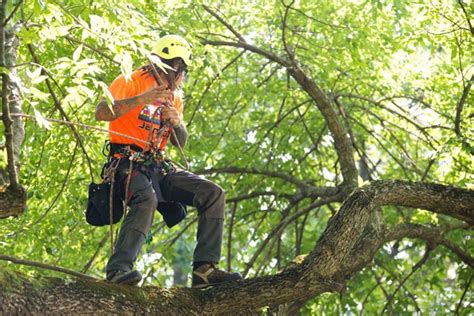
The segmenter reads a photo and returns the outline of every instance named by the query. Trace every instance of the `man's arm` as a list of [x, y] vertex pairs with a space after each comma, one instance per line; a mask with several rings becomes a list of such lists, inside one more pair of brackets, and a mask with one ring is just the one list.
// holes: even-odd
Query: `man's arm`
[[101, 101], [100, 101], [96, 108], [95, 116], [96, 120], [103, 121], [112, 121], [122, 116], [138, 106], [149, 103], [152, 103], [160, 99], [169, 99], [173, 97], [173, 93], [160, 87], [154, 87], [139, 95], [124, 99], [120, 100], [114, 100], [114, 103], [112, 105], [112, 112], [104, 97]]
[[179, 143], [179, 147], [183, 148], [186, 144], [187, 143], [188, 133], [186, 128], [182, 121], [179, 125], [174, 127], [173, 129], [175, 137], [171, 134], [171, 142], [174, 146], [178, 147], [178, 141]]
[[188, 134], [187, 130], [183, 122], [182, 114], [173, 106], [171, 106], [162, 108], [162, 117], [164, 121], [168, 122], [172, 125], [173, 129], [173, 134], [175, 135], [170, 135], [171, 144], [178, 147], [178, 143], [181, 148], [182, 148], [186, 145]]

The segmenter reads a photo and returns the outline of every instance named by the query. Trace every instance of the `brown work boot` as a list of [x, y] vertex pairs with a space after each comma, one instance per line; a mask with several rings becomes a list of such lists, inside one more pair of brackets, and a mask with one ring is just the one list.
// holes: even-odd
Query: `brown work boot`
[[136, 285], [140, 282], [142, 278], [141, 274], [138, 271], [135, 270], [131, 271], [114, 271], [108, 272], [106, 277], [107, 281], [118, 284], [132, 285]]
[[192, 278], [192, 288], [204, 288], [208, 286], [216, 285], [224, 282], [233, 281], [242, 279], [240, 273], [229, 272], [218, 269], [215, 264], [211, 263], [207, 263], [200, 266], [193, 271]]

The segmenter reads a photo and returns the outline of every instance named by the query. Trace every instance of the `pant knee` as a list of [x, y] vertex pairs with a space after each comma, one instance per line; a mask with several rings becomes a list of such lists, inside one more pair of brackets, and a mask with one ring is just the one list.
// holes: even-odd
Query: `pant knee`
[[152, 211], [157, 208], [158, 200], [155, 193], [155, 192], [152, 187], [150, 187], [145, 190], [142, 190], [134, 193], [130, 202], [132, 206], [133, 205], [140, 205], [140, 207], [143, 207], [148, 208]]
[[130, 205], [130, 213], [126, 216], [131, 218], [129, 220], [131, 223], [131, 228], [136, 230], [146, 235], [148, 232], [153, 222], [154, 214], [156, 208], [158, 203], [158, 200], [155, 193], [153, 189], [137, 192], [132, 198]]
[[225, 192], [221, 187], [216, 184], [212, 184], [212, 186], [207, 190], [205, 198], [204, 197], [204, 202], [199, 209], [200, 209], [200, 213], [204, 214], [208, 218], [216, 218], [223, 219], [224, 217], [225, 193]]

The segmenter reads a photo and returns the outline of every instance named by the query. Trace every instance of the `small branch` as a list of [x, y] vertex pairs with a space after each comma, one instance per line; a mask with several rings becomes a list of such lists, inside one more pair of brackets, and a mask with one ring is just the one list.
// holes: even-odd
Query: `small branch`
[[456, 108], [455, 127], [454, 129], [457, 136], [462, 138], [461, 128], [460, 127], [461, 121], [461, 117], [464, 105], [467, 98], [472, 85], [472, 83], [474, 80], [474, 75], [472, 75], [467, 84], [464, 88], [461, 98]]
[[435, 248], [435, 244], [428, 243], [426, 247], [426, 250], [422, 258], [413, 266], [412, 270], [399, 284], [393, 293], [388, 297], [387, 302], [384, 307], [381, 313], [382, 315], [388, 307], [398, 291], [413, 274], [426, 263], [432, 250]]
[[229, 226], [228, 231], [227, 250], [227, 271], [231, 271], [232, 253], [232, 237], [234, 225], [235, 215], [238, 203], [234, 202], [231, 211], [231, 217]]
[[109, 56], [98, 49], [84, 42], [72, 37], [68, 35], [67, 35], [63, 37], [71, 42], [75, 42], [77, 44], [81, 44], [88, 48], [99, 55], [112, 62], [116, 64], [116, 65], [120, 65], [120, 63], [116, 61], [110, 56]]
[[404, 223], [396, 226], [387, 231], [384, 238], [384, 242], [406, 238], [416, 238], [428, 241], [429, 242], [445, 246], [447, 248], [457, 255], [462, 261], [472, 268], [474, 268], [474, 258], [464, 251], [458, 245], [443, 237], [446, 233], [454, 229], [468, 229], [472, 226], [466, 223], [452, 226], [436, 226], [430, 227], [425, 225], [409, 223]]
[[466, 17], [467, 22], [469, 26], [469, 29], [472, 35], [474, 36], [474, 29], [473, 25], [472, 25], [468, 14], [466, 10], [462, 0], [458, 0], [459, 5], [460, 5], [463, 12]]
[[16, 264], [25, 265], [34, 267], [38, 267], [44, 269], [55, 271], [71, 275], [81, 278], [84, 278], [92, 280], [97, 280], [97, 279], [85, 274], [81, 273], [75, 271], [52, 265], [42, 263], [28, 260], [24, 260], [4, 255], [0, 255], [0, 260], [8, 261], [12, 262]]
[[265, 196], [284, 197], [282, 198], [290, 199], [294, 197], [294, 195], [286, 194], [287, 193], [282, 193], [267, 191], [256, 191], [251, 193], [238, 196], [226, 199], [226, 203], [233, 203], [255, 198]]
[[7, 26], [8, 23], [12, 18], [18, 9], [22, 4], [23, 2], [23, 0], [20, 0], [17, 4], [13, 10], [7, 18], [3, 23], [4, 28], [6, 26]]
[[[54, 91], [49, 78], [46, 78], [45, 82], [52, 97], [56, 108], [60, 113], [63, 118], [67, 121], [71, 121], [66, 113], [62, 107], [60, 102], [55, 92]], [[93, 180], [93, 169], [91, 160], [86, 150], [83, 142], [79, 134], [73, 125], [69, 125], [69, 127], [79, 144], [88, 163], [92, 180]], [[27, 46], [32, 57], [35, 63], [41, 64], [35, 52], [34, 48], [32, 44], [28, 44]], [[41, 72], [44, 76], [46, 73], [43, 66], [43, 68]]]
[[[245, 276], [253, 265], [256, 260], [258, 256], [263, 250], [271, 239], [272, 239], [284, 230], [290, 223], [314, 209], [333, 202], [340, 201], [340, 196], [336, 195], [336, 196], [324, 198], [317, 201], [305, 208], [288, 217], [284, 218], [277, 226], [275, 226], [265, 239], [260, 244], [258, 248], [255, 252], [253, 256], [247, 264], [245, 270], [243, 274]], [[287, 209], [291, 209], [294, 205], [290, 205]]]
[[98, 246], [94, 254], [89, 260], [83, 268], [82, 271], [82, 273], [86, 273], [89, 269], [99, 253], [99, 252], [103, 247], [106, 243], [108, 239], [109, 235], [109, 234], [107, 231], [104, 235], [103, 239], [99, 242]]
[[189, 128], [192, 123], [195, 116], [198, 111], [202, 105], [204, 97], [208, 92], [213, 84], [219, 79], [221, 75], [245, 53], [245, 51], [243, 51], [238, 54], [227, 64], [222, 68], [221, 72], [217, 73], [208, 83], [206, 87], [203, 91], [196, 106], [195, 105], [194, 110], [191, 116], [186, 125]]
[[311, 193], [320, 196], [333, 196], [338, 192], [338, 188], [334, 187], [315, 187], [286, 173], [280, 172], [259, 170], [255, 168], [223, 167], [225, 168], [214, 168], [196, 171], [195, 173], [198, 174], [226, 173], [246, 173], [250, 174], [263, 175], [271, 177], [279, 178], [285, 181], [293, 184], [297, 186], [307, 193]]
[[242, 42], [217, 41], [201, 38], [204, 44], [216, 46], [229, 46], [238, 48], [242, 48], [249, 51], [256, 53], [265, 57], [270, 60], [279, 64], [285, 67], [291, 67], [291, 62], [290, 62], [267, 51]]
[[240, 42], [246, 43], [246, 42], [242, 35], [238, 32], [228, 23], [214, 11], [212, 9], [205, 5], [203, 5], [203, 8], [209, 13], [213, 16], [221, 23], [238, 38]]
[[282, 23], [282, 41], [288, 56], [292, 62], [292, 63], [296, 63], [294, 61], [294, 52], [291, 51], [288, 45], [286, 37], [287, 23], [288, 15], [292, 5], [294, 4], [295, 0], [292, 0], [290, 4], [286, 5], [283, 0], [281, 0], [282, 4], [285, 8], [285, 12]]
[[455, 315], [459, 315], [459, 312], [462, 305], [462, 303], [466, 294], [469, 289], [473, 279], [474, 275], [473, 273], [469, 279], [469, 281], [467, 283], [464, 291], [457, 306], [455, 313]]

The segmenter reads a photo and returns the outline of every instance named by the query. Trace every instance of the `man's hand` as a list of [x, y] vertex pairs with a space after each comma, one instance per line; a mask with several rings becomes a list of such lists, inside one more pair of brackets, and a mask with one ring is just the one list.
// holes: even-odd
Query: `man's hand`
[[155, 102], [159, 100], [163, 102], [164, 103], [168, 100], [172, 100], [173, 96], [173, 92], [169, 90], [166, 90], [164, 86], [158, 86], [150, 89], [141, 94], [137, 97], [139, 101], [139, 103], [144, 104], [150, 104]]
[[173, 127], [180, 125], [181, 121], [181, 116], [175, 107], [163, 107], [162, 112], [162, 117], [164, 121], [169, 121]]

